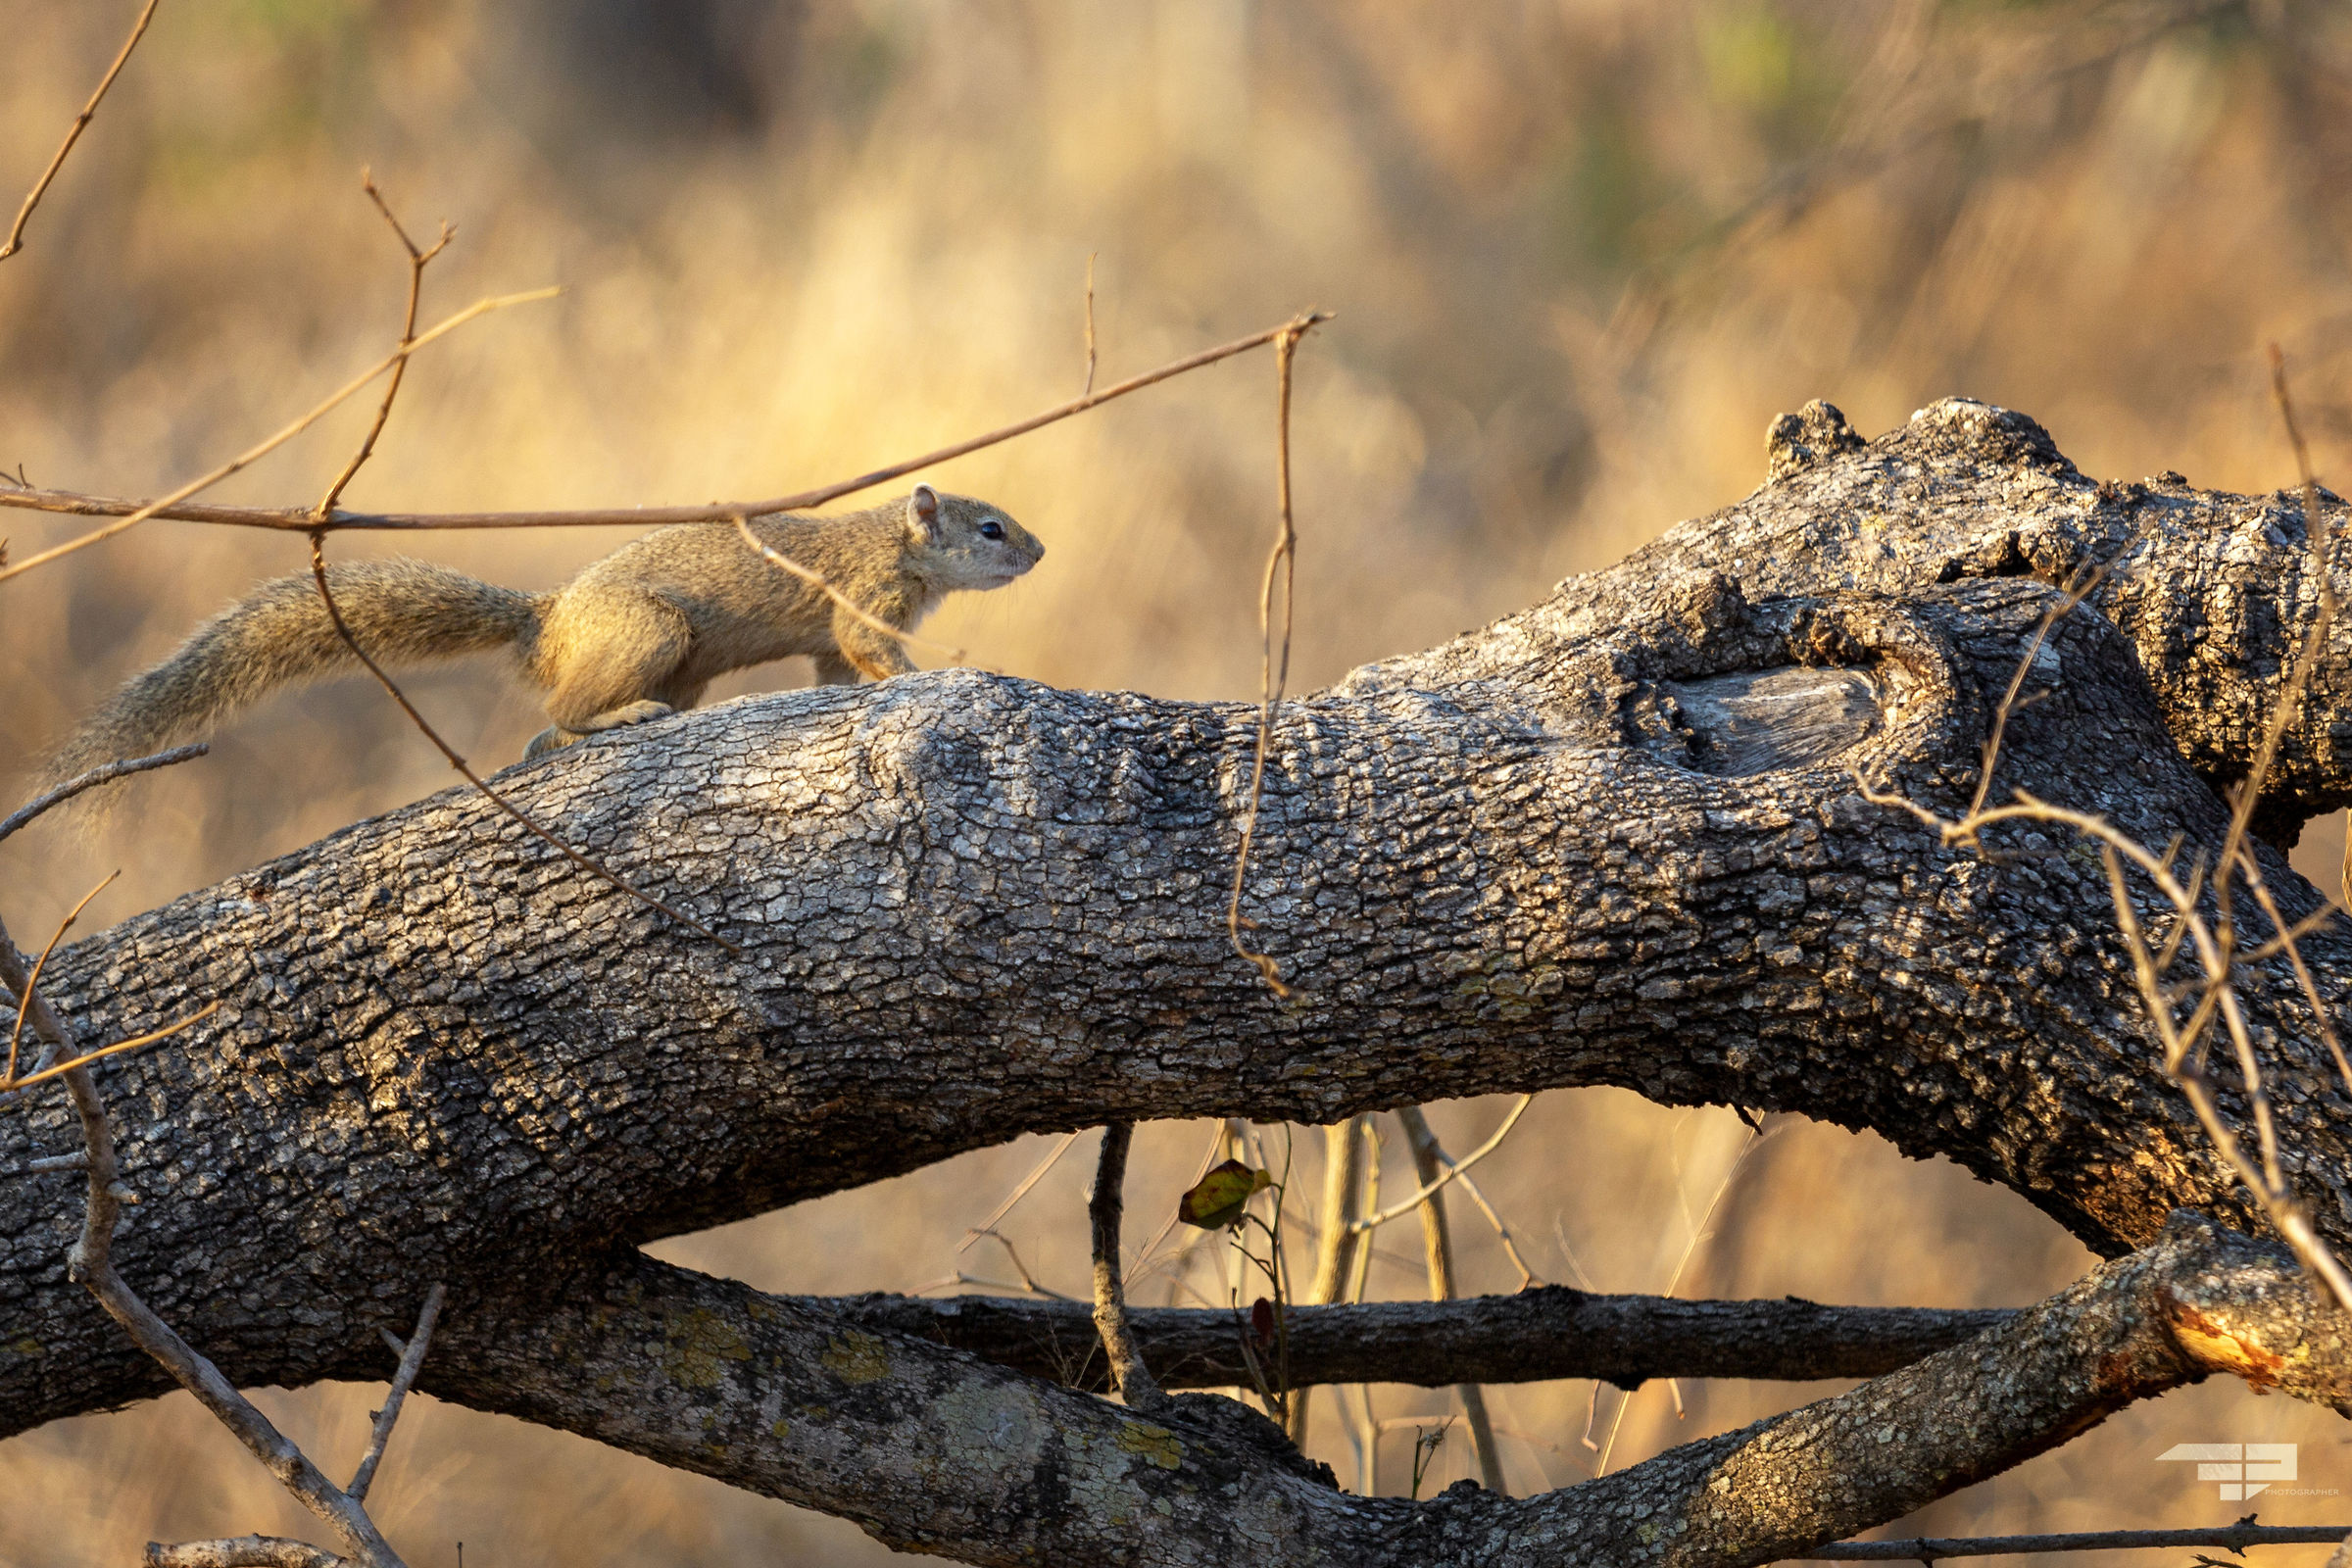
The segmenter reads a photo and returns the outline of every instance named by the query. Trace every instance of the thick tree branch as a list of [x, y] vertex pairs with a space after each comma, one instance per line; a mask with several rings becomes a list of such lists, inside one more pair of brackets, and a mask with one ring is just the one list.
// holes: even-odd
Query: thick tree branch
[[[741, 945], [744, 958], [690, 943], [466, 797], [437, 797], [58, 954], [51, 995], [97, 1039], [136, 1033], [218, 995], [222, 1012], [165, 1049], [105, 1067], [111, 1090], [145, 1110], [122, 1145], [129, 1178], [172, 1197], [122, 1232], [118, 1265], [238, 1383], [374, 1375], [374, 1337], [416, 1278], [448, 1280], [453, 1313], [612, 1250], [870, 1181], [1019, 1134], [1152, 1117], [1245, 1114], [1311, 1122], [1451, 1096], [1612, 1082], [1665, 1102], [1730, 1102], [1869, 1127], [2014, 1188], [2108, 1253], [2152, 1241], [2177, 1206], [2261, 1223], [2157, 1062], [2097, 858], [2025, 825], [1995, 830], [1987, 861], [1861, 798], [1855, 772], [1948, 812], [1968, 802], [1991, 711], [2053, 591], [2017, 575], [2146, 527], [2151, 567], [2116, 578], [2089, 607], [2059, 619], [2034, 668], [2050, 692], [2010, 723], [2000, 781], [2211, 859], [2228, 815], [2171, 743], [2169, 720], [2212, 778], [2243, 762], [2308, 600], [2265, 504], [2170, 488], [2103, 491], [2075, 475], [2028, 420], [1943, 404], [1873, 447], [1794, 461], [1806, 421], [1781, 443], [1787, 475], [1738, 507], [1447, 648], [1372, 666], [1291, 706], [1267, 764], [1260, 906], [1274, 955], [1310, 995], [1282, 1005], [1226, 945], [1216, 917], [1252, 754], [1252, 710], [1054, 690], [961, 670], [782, 696], [597, 740], [503, 776], [514, 799]], [[0, 1311], [35, 1349], [0, 1356], [0, 1433], [153, 1392], [157, 1376], [66, 1282], [50, 1229], [73, 1194], [63, 1173], [25, 1177], [0, 1217]], [[2328, 1239], [2352, 1240], [2351, 1111], [2281, 956], [2248, 967], [2240, 988], [2278, 1113], [2277, 1146]], [[2326, 727], [2291, 730], [2279, 762], [2299, 808], [2345, 792]], [[2328, 927], [2303, 943], [2314, 994], [2331, 1010], [2352, 1002], [2352, 942]], [[0, 1168], [66, 1152], [64, 1106], [0, 1121]], [[2262, 872], [2286, 920], [2312, 915], [2319, 899], [2266, 848]], [[2341, 706], [2348, 662], [2329, 652], [2307, 710]]]
[[[1690, 1300], [1649, 1296], [1606, 1296], [1545, 1285], [1512, 1295], [1441, 1301], [1387, 1301], [1350, 1305], [1294, 1305], [1290, 1312], [1292, 1378], [1298, 1385], [1383, 1382], [1424, 1386], [1594, 1378], [1629, 1390], [1657, 1377], [1804, 1380], [1874, 1377], [1955, 1345], [2011, 1319], [2012, 1311], [1832, 1306], [1798, 1300]], [[840, 1298], [792, 1298], [802, 1307], [867, 1329], [936, 1342], [1050, 1380], [1096, 1392], [1108, 1387], [1091, 1316], [1082, 1303], [977, 1296], [935, 1299], [878, 1294]], [[1227, 1309], [1130, 1307], [1126, 1320], [1141, 1352], [1166, 1387], [1195, 1389], [1241, 1387], [1250, 1381]]]
[[[191, 1190], [122, 1241], [161, 1311], [253, 1382], [322, 1377], [395, 1322], [378, 1285], [444, 1278], [453, 1290], [874, 1180], [1018, 1134], [1128, 1119], [1243, 1113], [1325, 1123], [1357, 1110], [1470, 1094], [1613, 1082], [1664, 1102], [1732, 1102], [1868, 1127], [2013, 1187], [2105, 1251], [2147, 1239], [2177, 1205], [2260, 1224], [2155, 1061], [2098, 861], [2019, 831], [2020, 858], [1988, 865], [1856, 793], [1853, 768], [1929, 802], [1966, 803], [1989, 713], [2051, 591], [2007, 580], [1923, 588], [1908, 603], [1859, 596], [1754, 603], [1719, 572], [1651, 579], [1575, 579], [1556, 600], [1439, 652], [1372, 666], [1293, 707], [1266, 775], [1267, 914], [1310, 1000], [1279, 1005], [1221, 942], [1209, 889], [1228, 877], [1254, 732], [1250, 709], [1066, 692], [961, 670], [787, 695], [642, 727], [500, 775], [502, 791], [619, 873], [728, 935], [748, 956], [694, 946], [465, 797], [436, 797], [58, 954], [54, 994], [97, 1036], [137, 1034], [215, 995], [228, 1004], [179, 1042], [110, 1070], [158, 1113], [126, 1138], [133, 1172]], [[2055, 689], [2010, 726], [2003, 778], [2193, 857], [2227, 833], [2222, 807], [2177, 757], [2130, 647], [2087, 610], [2060, 621], [2037, 667]], [[0, 1358], [0, 1431], [135, 1396], [150, 1385], [65, 1285], [46, 1228], [66, 1184], [38, 1177], [0, 1221], [0, 1301], [45, 1353]], [[2279, 1105], [2279, 1143], [2330, 1238], [2352, 1235], [2346, 1101], [2276, 957], [2245, 986]], [[304, 1300], [300, 1323], [249, 1314], [169, 1260], [193, 1245], [264, 1299]], [[57, 1106], [0, 1123], [0, 1165], [62, 1152], [66, 1129]], [[2352, 943], [2323, 929], [2303, 954], [2330, 1007], [2352, 1000]], [[1950, 458], [1934, 495], [2009, 496], [2016, 470]], [[1851, 516], [1801, 475], [1788, 508], [1826, 535]], [[2290, 920], [2319, 900], [2275, 857], [2264, 873]], [[328, 1302], [302, 1281], [347, 1281]]]
[[452, 1312], [419, 1384], [437, 1396], [567, 1430], [751, 1490], [845, 1514], [887, 1543], [985, 1563], [1148, 1560], [1162, 1564], [1350, 1564], [1357, 1568], [1652, 1563], [1732, 1568], [1786, 1558], [1907, 1512], [2071, 1437], [2126, 1404], [2222, 1370], [2342, 1409], [2352, 1404], [2346, 1321], [2317, 1298], [2289, 1254], [2181, 1216], [2155, 1243], [1976, 1339], [1842, 1395], [1574, 1488], [1522, 1499], [1499, 1498], [1465, 1482], [1425, 1503], [1344, 1494], [1306, 1469], [1269, 1422], [1213, 1396], [1182, 1396], [1152, 1418], [914, 1340], [850, 1329], [794, 1301], [635, 1256], [604, 1274]]

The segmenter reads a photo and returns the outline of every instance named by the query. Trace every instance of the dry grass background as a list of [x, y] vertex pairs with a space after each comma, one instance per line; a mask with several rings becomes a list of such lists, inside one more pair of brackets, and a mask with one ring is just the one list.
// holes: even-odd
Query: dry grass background
[[[149, 495], [240, 448], [383, 351], [398, 321], [400, 260], [357, 187], [366, 161], [413, 226], [458, 222], [426, 308], [555, 280], [564, 299], [481, 323], [422, 359], [352, 505], [496, 508], [773, 494], [924, 449], [1076, 391], [1085, 258], [1098, 251], [1105, 378], [1313, 305], [1341, 313], [1300, 356], [1298, 666], [1307, 686], [1499, 613], [1759, 481], [1766, 420], [1820, 394], [1873, 432], [1954, 391], [2033, 412], [2086, 471], [2265, 490], [2293, 477], [2264, 396], [2259, 345], [2283, 343], [2331, 476], [2351, 453], [2352, 26], [2339, 4], [1501, 0], [1478, 8], [1316, 0], [167, 0], [152, 33], [0, 280], [0, 460], [43, 483]], [[1061, 684], [1231, 698], [1255, 692], [1254, 574], [1269, 523], [1271, 371], [1262, 356], [1206, 372], [929, 476], [1004, 503], [1051, 546], [1033, 578], [944, 612], [936, 632], [992, 667]], [[886, 1555], [848, 1527], [552, 1434], [428, 1402], [403, 1424], [377, 1514], [418, 1568], [556, 1562], [860, 1562]], [[1684, 1290], [1886, 1303], [2023, 1304], [2085, 1268], [2085, 1250], [2013, 1196], [1830, 1127], [1787, 1125], [1748, 1162]], [[107, 868], [125, 868], [91, 917], [113, 919], [444, 786], [447, 770], [373, 689], [353, 680], [275, 702], [226, 731], [210, 761], [148, 781], [113, 838], [80, 846], [41, 829], [0, 853], [10, 919], [39, 931]], [[1662, 1287], [1745, 1132], [1733, 1118], [1592, 1090], [1546, 1096], [1485, 1176], [1545, 1277], [1618, 1291]], [[159, 523], [0, 591], [0, 704], [17, 762], [253, 579], [301, 567], [299, 541]], [[129, 1562], [142, 1542], [300, 1524], [231, 1441], [178, 1397], [0, 1443], [0, 1563]], [[2243, 1510], [2153, 1455], [2178, 1441], [2299, 1441], [2307, 1494], [2259, 1499], [2266, 1522], [2352, 1521], [2352, 1453], [2334, 1420], [2232, 1386], [2179, 1393], [1915, 1520], [1933, 1533], [2225, 1522]], [[929, 1280], [1044, 1146], [1033, 1139], [659, 1250], [785, 1290], [908, 1288]], [[0, 194], [28, 181], [116, 45], [133, 6], [3, 0]], [[538, 725], [534, 705], [488, 663], [418, 678], [412, 689], [464, 751], [503, 762]], [[1495, 1391], [1515, 1489], [1583, 1475], [1587, 1384]], [[1635, 1396], [1612, 1463], [1776, 1410], [1813, 1391], [1736, 1382]], [[424, 554], [504, 581], [548, 586], [620, 534], [423, 537]], [[1083, 1158], [1072, 1158], [1007, 1223], [1048, 1284], [1084, 1290]], [[366, 416], [358, 410], [223, 492], [277, 503], [315, 500]], [[326, 1388], [266, 1398], [335, 1468], [357, 1454], [373, 1389]], [[1129, 1201], [1156, 1216], [1190, 1173], [1201, 1127], [1144, 1128]], [[1467, 1211], [1456, 1217], [1474, 1289], [1516, 1281]], [[1375, 1292], [1419, 1295], [1411, 1227], [1391, 1232]], [[1501, 1107], [1471, 1102], [1433, 1117], [1452, 1148], [1483, 1137]], [[65, 536], [66, 526], [12, 514], [19, 555]], [[1384, 1415], [1443, 1410], [1441, 1396], [1381, 1389]], [[2341, 831], [2316, 823], [2301, 858], [2329, 869]], [[1326, 1403], [1315, 1448], [1347, 1462]], [[805, 680], [785, 666], [718, 695]], [[1449, 1443], [1432, 1484], [1466, 1471]], [[1410, 1169], [1392, 1135], [1388, 1189]]]

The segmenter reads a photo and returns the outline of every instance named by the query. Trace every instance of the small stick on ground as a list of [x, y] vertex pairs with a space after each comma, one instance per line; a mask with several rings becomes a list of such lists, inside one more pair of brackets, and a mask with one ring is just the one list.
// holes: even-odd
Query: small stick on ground
[[337, 635], [428, 740], [461, 775], [504, 813], [575, 863], [622, 893], [708, 939], [740, 959], [744, 950], [673, 906], [635, 888], [594, 858], [566, 845], [483, 781], [412, 704], [401, 689], [357, 641], [344, 618], [328, 585], [322, 551], [323, 533], [313, 532], [311, 553], [314, 578]]
[[[1453, 1261], [1443, 1197], [1436, 1189], [1444, 1156], [1443, 1150], [1419, 1107], [1407, 1106], [1398, 1111], [1425, 1194], [1421, 1207], [1431, 1300], [1450, 1299], [1454, 1294]], [[1480, 1386], [1465, 1384], [1455, 1387], [1467, 1421], [1483, 1485], [1496, 1496], [1507, 1495], [1498, 1450]]]
[[1133, 1130], [1131, 1122], [1116, 1122], [1105, 1127], [1094, 1191], [1089, 1203], [1093, 1251], [1094, 1319], [1105, 1349], [1113, 1387], [1127, 1406], [1149, 1412], [1167, 1402], [1141, 1356], [1128, 1327], [1120, 1251], [1120, 1234], [1123, 1204], [1123, 1183]]
[[131, 30], [89, 99], [72, 123], [56, 153], [20, 207], [5, 242], [0, 244], [0, 262], [23, 250], [23, 235], [29, 219], [150, 24], [160, 0], [147, 0]]

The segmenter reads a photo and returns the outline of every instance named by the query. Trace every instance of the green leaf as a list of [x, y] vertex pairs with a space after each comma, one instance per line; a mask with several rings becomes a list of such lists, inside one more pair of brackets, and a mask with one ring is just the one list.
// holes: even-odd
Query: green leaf
[[1276, 1184], [1270, 1172], [1250, 1167], [1238, 1160], [1229, 1159], [1208, 1172], [1201, 1181], [1184, 1194], [1179, 1202], [1179, 1216], [1187, 1223], [1204, 1229], [1221, 1228], [1239, 1222], [1251, 1196]]

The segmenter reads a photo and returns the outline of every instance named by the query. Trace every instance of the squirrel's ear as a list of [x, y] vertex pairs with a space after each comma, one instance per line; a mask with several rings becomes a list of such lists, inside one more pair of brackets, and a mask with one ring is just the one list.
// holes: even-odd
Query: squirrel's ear
[[940, 501], [937, 492], [927, 484], [918, 484], [907, 499], [906, 516], [908, 531], [918, 542], [937, 543], [940, 533]]

